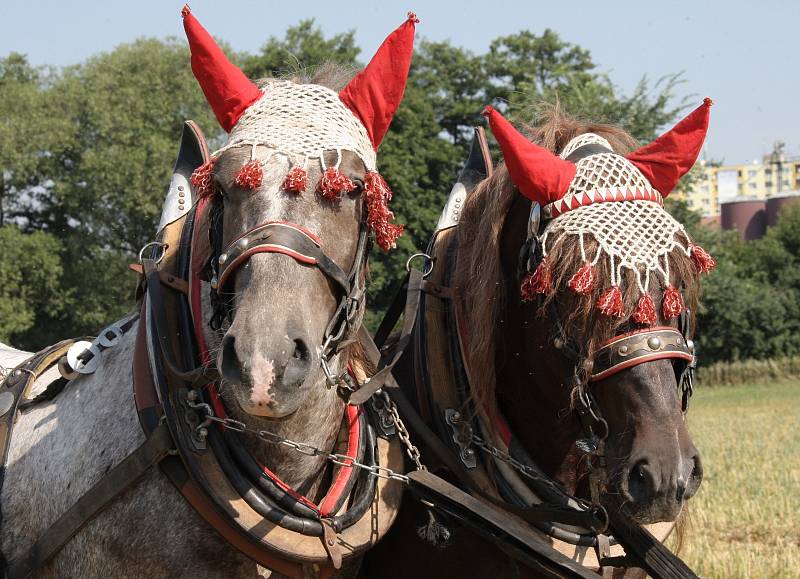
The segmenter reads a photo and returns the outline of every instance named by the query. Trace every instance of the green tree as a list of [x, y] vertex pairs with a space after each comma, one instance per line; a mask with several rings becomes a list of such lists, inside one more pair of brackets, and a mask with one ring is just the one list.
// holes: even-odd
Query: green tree
[[[180, 42], [143, 39], [89, 59], [86, 63], [65, 69], [40, 88], [33, 114], [38, 117], [46, 112], [52, 124], [45, 127], [28, 124], [23, 127], [18, 139], [36, 144], [27, 154], [41, 160], [27, 184], [39, 183], [40, 187], [28, 190], [35, 200], [18, 213], [28, 229], [45, 229], [60, 238], [64, 286], [75, 290], [61, 298], [67, 305], [47, 321], [51, 339], [94, 331], [115, 317], [120, 316], [133, 305], [133, 278], [126, 267], [142, 245], [152, 239], [173, 164], [183, 121], [192, 117], [215, 136], [219, 129], [191, 72], [187, 47]], [[13, 161], [4, 161], [4, 166], [14, 166]], [[48, 137], [41, 141], [36, 131]]]
[[250, 78], [277, 77], [287, 76], [309, 67], [314, 67], [327, 63], [334, 63], [354, 67], [360, 50], [355, 44], [353, 31], [337, 34], [327, 40], [313, 19], [307, 19], [288, 29], [283, 39], [272, 37], [264, 44], [259, 54], [242, 56], [241, 64], [244, 71]]
[[[221, 134], [190, 69], [188, 52], [183, 42], [143, 39], [91, 58], [82, 64], [57, 71], [33, 69], [20, 55], [11, 55], [0, 62], [0, 137], [2, 159], [0, 203], [25, 231], [42, 229], [56, 238], [62, 265], [60, 307], [42, 308], [42, 332], [34, 334], [41, 344], [69, 335], [91, 333], [132, 306], [133, 280], [125, 266], [154, 233], [184, 118], [193, 118], [209, 132], [213, 144], [221, 142]], [[394, 253], [372, 252], [372, 311], [379, 311], [389, 301], [388, 289], [401, 277], [408, 254], [425, 248], [429, 236], [466, 153], [470, 128], [479, 121], [482, 106], [496, 97], [511, 100], [512, 110], [522, 110], [526, 103], [558, 95], [571, 108], [583, 108], [627, 123], [637, 137], [646, 138], [671, 116], [669, 85], [650, 92], [645, 86], [624, 98], [596, 68], [588, 52], [548, 31], [541, 36], [526, 32], [496, 39], [487, 55], [476, 55], [448, 43], [421, 41], [413, 62], [405, 98], [380, 151], [379, 165], [396, 195], [390, 206], [408, 230]], [[288, 29], [283, 38], [270, 38], [258, 54], [232, 55], [251, 77], [275, 76], [330, 62], [353, 68], [359, 53], [352, 31], [326, 37], [310, 19]], [[17, 336], [31, 344], [35, 337], [31, 327]]]
[[44, 317], [59, 315], [63, 307], [61, 279], [60, 244], [52, 235], [41, 231], [26, 234], [14, 225], [6, 225], [0, 228], [0, 313], [0, 342], [11, 342], [22, 348], [34, 346], [37, 340], [24, 340], [25, 335], [48, 336], [47, 328], [37, 327]]

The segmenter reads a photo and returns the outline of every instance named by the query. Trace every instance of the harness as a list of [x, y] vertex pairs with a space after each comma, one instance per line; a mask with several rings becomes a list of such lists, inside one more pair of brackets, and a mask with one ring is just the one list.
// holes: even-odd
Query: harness
[[[472, 420], [461, 411], [469, 406], [471, 386], [470, 371], [464, 353], [469, 330], [452, 286], [457, 248], [455, 228], [449, 227], [436, 232], [429, 247], [425, 275], [417, 271], [418, 284], [408, 283], [409, 302], [419, 301], [419, 309], [410, 342], [413, 349], [413, 379], [401, 385], [403, 392], [396, 399], [406, 421], [416, 428], [414, 432], [433, 452], [433, 458], [458, 478], [464, 490], [488, 503], [500, 506], [508, 514], [519, 517], [549, 536], [555, 549], [590, 568], [611, 572], [610, 566], [642, 566], [655, 577], [694, 577], [693, 572], [660, 544], [673, 528], [672, 522], [648, 526], [655, 536], [643, 528], [633, 525], [599, 506], [599, 493], [593, 493], [593, 502], [569, 496], [561, 486], [543, 473], [516, 440], [502, 416], [487, 417], [475, 412], [479, 419]], [[596, 356], [591, 381], [603, 379], [635, 364], [666, 358], [673, 359], [683, 394], [684, 411], [691, 393], [691, 376], [695, 358], [691, 341], [687, 340], [688, 320], [686, 316], [681, 319], [680, 329], [654, 328], [619, 336], [603, 345]], [[609, 430], [589, 388], [582, 388], [576, 410], [586, 437], [580, 441], [586, 452], [602, 454], [602, 442]], [[524, 269], [535, 268], [539, 207], [534, 207], [527, 240], [519, 258]], [[561, 337], [561, 351], [578, 368], [581, 362], [577, 348]], [[393, 312], [391, 307], [383, 324], [393, 326]], [[403, 405], [399, 400], [405, 397], [411, 401]], [[482, 461], [479, 453], [484, 453], [489, 461]], [[613, 546], [619, 541], [626, 550]], [[613, 528], [614, 536], [606, 535]], [[380, 328], [375, 341], [382, 335]]]
[[[322, 347], [323, 367], [329, 387], [338, 387], [343, 394], [354, 389], [355, 379], [347, 372], [334, 376], [328, 363], [354, 340], [356, 317], [363, 305], [364, 289], [361, 282], [368, 246], [367, 226], [362, 222], [355, 259], [347, 274], [325, 254], [320, 240], [297, 224], [270, 222], [253, 229], [222, 251], [215, 251], [222, 233], [204, 228], [215, 202], [203, 197], [188, 211], [177, 212], [141, 254], [142, 296], [134, 357], [134, 397], [139, 419], [148, 440], [100, 480], [44, 533], [27, 553], [4, 568], [7, 579], [22, 579], [38, 571], [89, 521], [157, 464], [191, 505], [229, 543], [259, 564], [292, 577], [329, 576], [346, 560], [368, 549], [388, 530], [399, 507], [402, 490], [395, 473], [403, 471], [403, 457], [397, 437], [390, 437], [380, 415], [370, 406], [347, 405], [340, 439], [344, 443], [341, 451], [321, 449], [265, 431], [258, 431], [228, 417], [216, 389], [216, 371], [212, 369], [204, 337], [201, 292], [203, 278], [210, 269], [216, 305], [230, 316], [230, 301], [225, 290], [233, 272], [255, 253], [280, 252], [305, 265], [314, 265], [330, 279], [339, 302], [325, 333]], [[324, 456], [333, 466], [329, 488], [317, 503], [292, 488], [246, 452], [240, 439], [252, 435], [267, 444], [281, 444], [302, 453]], [[0, 389], [0, 449], [7, 450], [18, 405], [37, 377], [47, 368], [64, 360], [74, 340], [51, 346], [13, 371]], [[187, 123], [176, 171], [187, 177], [208, 155], [202, 135], [193, 123]], [[96, 364], [99, 351], [90, 347], [82, 357]]]

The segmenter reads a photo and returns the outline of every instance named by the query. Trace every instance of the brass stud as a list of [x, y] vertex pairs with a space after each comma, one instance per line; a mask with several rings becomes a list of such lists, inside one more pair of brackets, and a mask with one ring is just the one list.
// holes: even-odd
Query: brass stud
[[560, 338], [555, 338], [553, 342], [554, 347], [557, 349], [561, 349], [564, 345], [564, 341]]
[[218, 263], [221, 265], [222, 265], [227, 262], [228, 258], [228, 256], [226, 253], [222, 253], [219, 257], [218, 259]]
[[694, 344], [693, 340], [689, 339], [686, 342], [687, 348], [692, 352], [694, 352], [695, 348], [695, 344]]
[[236, 242], [236, 246], [239, 250], [243, 251], [247, 249], [249, 244], [249, 241], [246, 237], [241, 239]]
[[652, 337], [648, 339], [647, 343], [648, 347], [652, 350], [657, 350], [661, 349], [662, 345], [660, 338], [656, 337]]
[[629, 349], [627, 345], [624, 345], [620, 347], [618, 351], [620, 355], [627, 355]]

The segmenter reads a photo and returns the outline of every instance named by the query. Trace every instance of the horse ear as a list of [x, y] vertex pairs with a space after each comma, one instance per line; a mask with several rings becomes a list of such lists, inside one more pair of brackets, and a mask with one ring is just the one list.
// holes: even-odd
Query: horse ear
[[707, 133], [712, 102], [711, 98], [705, 98], [702, 104], [674, 127], [651, 143], [640, 148], [627, 156], [627, 159], [637, 167], [649, 181], [653, 187], [665, 197], [674, 189], [681, 177], [691, 169], [698, 157]]
[[567, 191], [576, 173], [576, 166], [572, 163], [562, 159], [546, 149], [531, 142], [521, 134], [497, 111], [487, 105], [482, 114], [487, 117], [493, 133], [503, 153], [505, 164], [513, 181], [524, 196], [542, 205], [550, 203], [562, 198]]
[[230, 132], [246, 109], [263, 95], [260, 89], [248, 79], [240, 69], [230, 62], [213, 39], [192, 14], [187, 4], [183, 6], [182, 12], [183, 22], [191, 53], [191, 64], [192, 70], [220, 124], [226, 132]]
[[366, 68], [357, 74], [339, 94], [340, 99], [362, 122], [367, 131], [374, 149], [377, 150], [388, 129], [394, 115], [402, 100], [412, 58], [415, 26], [419, 21], [414, 13], [409, 12], [407, 20], [386, 38]]

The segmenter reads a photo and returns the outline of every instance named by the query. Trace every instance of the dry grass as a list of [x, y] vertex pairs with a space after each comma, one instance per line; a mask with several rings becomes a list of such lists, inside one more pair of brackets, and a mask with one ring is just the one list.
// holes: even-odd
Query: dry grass
[[689, 415], [690, 429], [704, 458], [705, 476], [701, 489], [691, 503], [689, 524], [681, 555], [700, 576], [719, 578], [779, 578], [800, 577], [800, 381], [783, 381], [743, 386], [700, 387], [696, 392]]
[[700, 385], [718, 386], [725, 385], [745, 385], [760, 381], [770, 383], [777, 380], [795, 380], [800, 379], [800, 356], [761, 360], [749, 360], [730, 362], [719, 362], [708, 366], [702, 365], [698, 368], [697, 380]]

